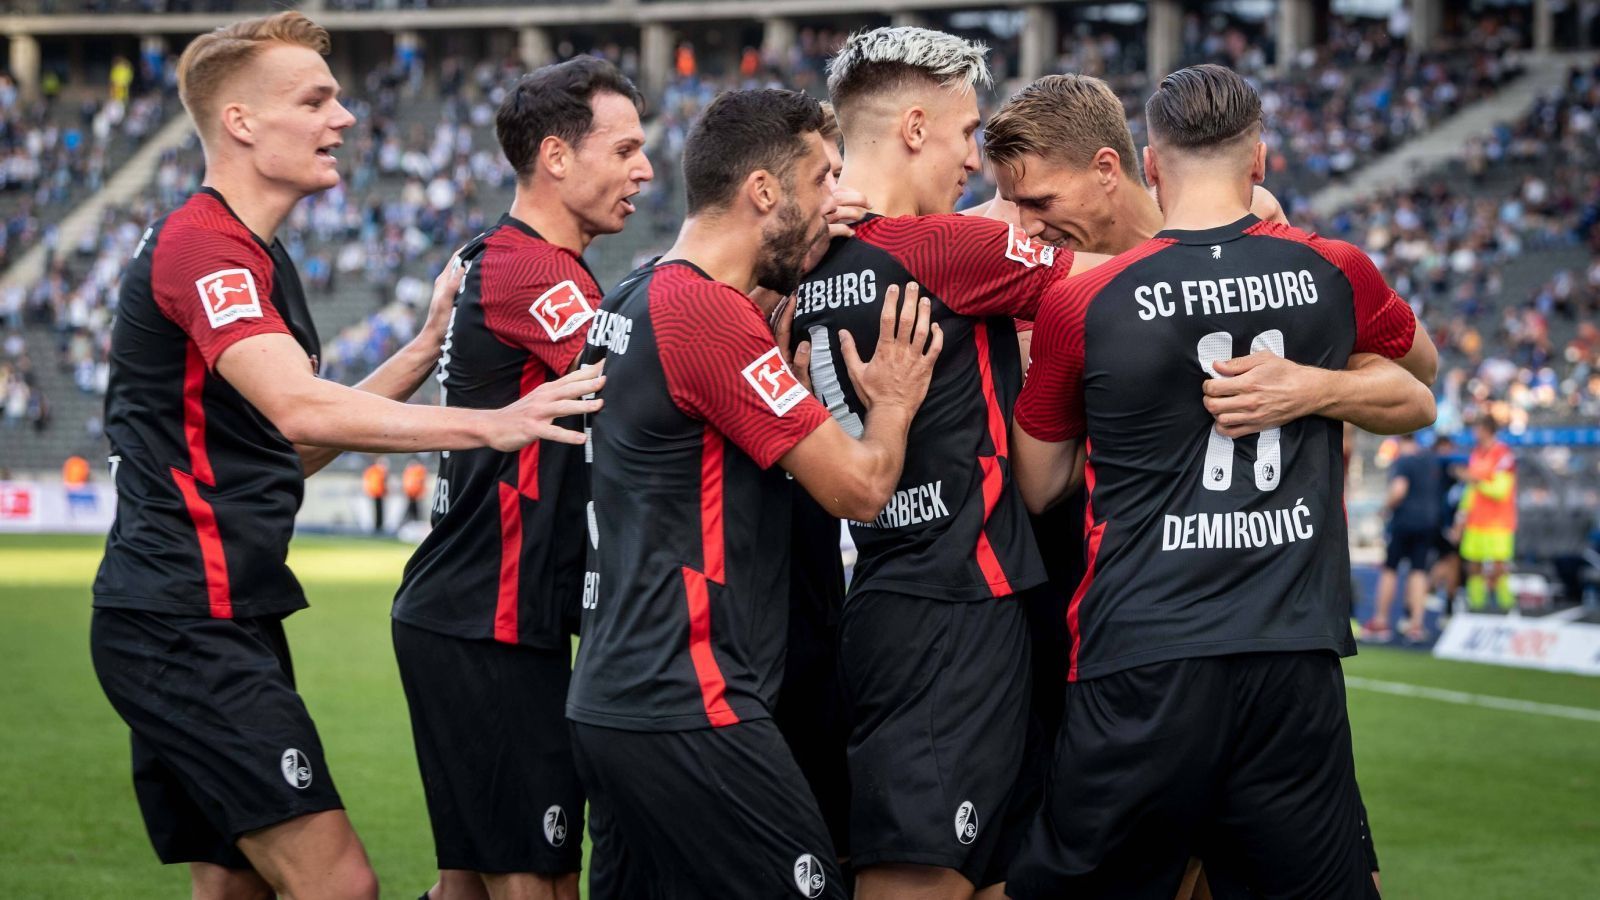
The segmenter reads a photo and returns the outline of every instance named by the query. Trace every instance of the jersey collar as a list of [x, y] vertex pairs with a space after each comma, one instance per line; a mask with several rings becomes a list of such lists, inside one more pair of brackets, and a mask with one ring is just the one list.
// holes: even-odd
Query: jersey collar
[[508, 212], [502, 214], [498, 223], [502, 226], [511, 227], [521, 231], [527, 235], [539, 240], [545, 240], [541, 234], [529, 224], [513, 216]]
[[1248, 214], [1242, 218], [1227, 225], [1201, 230], [1181, 230], [1173, 229], [1163, 230], [1156, 235], [1155, 239], [1166, 239], [1188, 245], [1214, 245], [1234, 240], [1243, 236], [1245, 231], [1261, 221], [1255, 214]]
[[207, 195], [217, 201], [231, 217], [235, 219], [245, 231], [257, 244], [270, 251], [279, 246], [279, 242], [275, 235], [271, 243], [264, 241], [246, 225], [219, 191], [212, 187], [202, 185], [195, 193]]

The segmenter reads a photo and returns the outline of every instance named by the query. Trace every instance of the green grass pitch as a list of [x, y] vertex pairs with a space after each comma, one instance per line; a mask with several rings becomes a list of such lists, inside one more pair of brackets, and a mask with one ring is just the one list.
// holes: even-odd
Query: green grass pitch
[[[1600, 724], [1351, 689], [1350, 700], [1360, 778], [1378, 843], [1387, 897], [1492, 900], [1600, 897]], [[90, 587], [102, 542], [92, 538], [0, 536], [0, 774], [0, 896], [32, 898], [173, 898], [187, 894], [186, 872], [157, 865], [145, 837], [129, 784], [126, 731], [99, 691], [86, 651]], [[312, 599], [312, 608], [290, 618], [288, 627], [302, 689], [322, 734], [332, 770], [389, 896], [414, 898], [433, 881], [432, 850], [388, 628], [388, 606], [409, 548], [387, 543], [300, 537], [290, 560]], [[1450, 663], [1403, 651], [1367, 650], [1347, 664], [1347, 673], [1367, 678], [1600, 710], [1600, 679]]]

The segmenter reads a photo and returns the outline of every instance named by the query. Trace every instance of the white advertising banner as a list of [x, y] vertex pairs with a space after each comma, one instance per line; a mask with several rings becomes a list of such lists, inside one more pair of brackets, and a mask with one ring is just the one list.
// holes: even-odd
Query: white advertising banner
[[109, 530], [115, 512], [116, 496], [114, 488], [108, 484], [91, 484], [70, 490], [62, 484], [25, 481], [0, 481], [0, 532], [61, 532], [104, 533]]
[[1453, 616], [1432, 652], [1439, 658], [1561, 671], [1600, 676], [1600, 625], [1577, 623], [1550, 618], [1511, 617], [1467, 613]]

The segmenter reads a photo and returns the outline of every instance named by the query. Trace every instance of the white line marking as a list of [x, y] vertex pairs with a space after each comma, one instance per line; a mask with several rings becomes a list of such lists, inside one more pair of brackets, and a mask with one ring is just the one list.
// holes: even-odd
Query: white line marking
[[1350, 676], [1345, 679], [1348, 687], [1406, 697], [1429, 699], [1456, 704], [1600, 723], [1600, 710], [1520, 700]]

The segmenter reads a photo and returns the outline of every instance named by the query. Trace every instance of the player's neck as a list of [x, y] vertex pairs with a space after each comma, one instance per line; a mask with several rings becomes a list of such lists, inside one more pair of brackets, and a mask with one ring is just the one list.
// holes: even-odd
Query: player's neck
[[530, 190], [525, 191], [520, 184], [516, 189], [509, 212], [511, 216], [532, 228], [547, 242], [581, 256], [594, 236], [583, 229], [577, 219], [553, 191], [537, 192]]
[[264, 242], [271, 244], [278, 229], [297, 203], [307, 195], [271, 182], [252, 171], [242, 171], [234, 166], [208, 166], [201, 184], [220, 194], [236, 217], [254, 234]]
[[674, 244], [661, 257], [662, 261], [683, 260], [693, 264], [713, 279], [728, 285], [747, 295], [756, 287], [755, 262], [761, 250], [760, 227], [741, 227], [723, 218], [692, 217], [686, 219]]
[[839, 179], [840, 187], [854, 189], [866, 196], [871, 205], [871, 212], [889, 217], [927, 214], [952, 210], [925, 210], [919, 207], [915, 185], [906, 176], [905, 160], [885, 160], [876, 158], [869, 150], [858, 157], [847, 157]]
[[1213, 180], [1196, 180], [1192, 183], [1179, 185], [1167, 181], [1162, 188], [1162, 210], [1164, 214], [1164, 228], [1170, 230], [1197, 231], [1229, 225], [1250, 213], [1251, 186], [1246, 183], [1243, 187], [1231, 181]]
[[1125, 239], [1119, 242], [1116, 252], [1124, 252], [1151, 238], [1165, 227], [1162, 210], [1148, 190], [1139, 184], [1136, 189], [1119, 192], [1127, 198], [1126, 215], [1119, 217], [1118, 226], [1126, 229]]

